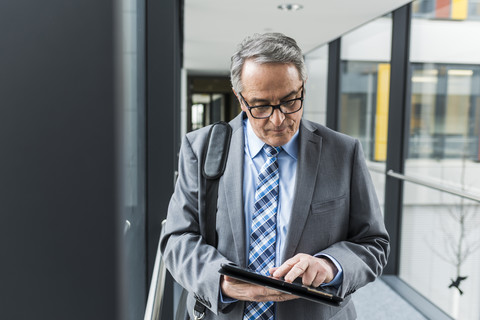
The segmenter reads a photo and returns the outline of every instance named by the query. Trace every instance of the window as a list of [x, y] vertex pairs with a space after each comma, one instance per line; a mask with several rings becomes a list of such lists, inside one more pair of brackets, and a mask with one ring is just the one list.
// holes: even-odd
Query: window
[[390, 75], [391, 40], [392, 20], [391, 16], [387, 15], [364, 25], [345, 35], [341, 41], [341, 71], [339, 123], [339, 131], [359, 139], [364, 150], [365, 155], [376, 189], [379, 200], [383, 208], [385, 181], [385, 166], [387, 142]]
[[[473, 1], [438, 1], [417, 1], [413, 3], [414, 13], [411, 30], [410, 58], [411, 62], [411, 112], [407, 159], [405, 163], [405, 175], [412, 176], [436, 185], [472, 194], [480, 194], [480, 159], [479, 154], [480, 118], [480, 46], [473, 44], [472, 35], [480, 33], [480, 21], [473, 20], [477, 3]], [[480, 267], [480, 203], [429, 188], [407, 182], [404, 186], [400, 265], [400, 277], [449, 315], [457, 319], [478, 319], [480, 292], [478, 271]], [[452, 20], [467, 20], [460, 23]]]
[[478, 121], [480, 108], [479, 101], [480, 65], [424, 64], [415, 63], [413, 67], [412, 78], [412, 107], [410, 128], [409, 159], [460, 159], [464, 158], [479, 161], [479, 128]]

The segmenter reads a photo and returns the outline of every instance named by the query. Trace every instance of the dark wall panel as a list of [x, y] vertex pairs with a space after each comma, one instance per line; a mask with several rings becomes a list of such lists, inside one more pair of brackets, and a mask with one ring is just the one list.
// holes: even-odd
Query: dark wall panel
[[112, 1], [15, 0], [0, 2], [0, 151], [0, 208], [1, 212], [0, 235], [1, 266], [0, 271], [0, 319], [116, 319], [116, 277], [114, 152], [113, 53], [113, 14]]
[[148, 274], [151, 279], [161, 227], [161, 223], [166, 216], [169, 200], [173, 192], [174, 174], [177, 163], [178, 143], [180, 96], [179, 92], [180, 84], [180, 54], [181, 44], [179, 24], [181, 1], [171, 0], [161, 2], [154, 0], [147, 0], [147, 7], [147, 157], [147, 203], [148, 237], [147, 241], [148, 253]]
[[341, 75], [340, 71], [341, 59], [341, 38], [337, 38], [329, 43], [328, 64], [328, 83], [327, 102], [327, 106], [326, 123], [329, 128], [333, 130], [339, 130], [340, 87], [340, 79]]
[[[180, 96], [181, 66], [183, 46], [183, 0], [146, 1], [147, 34], [147, 44], [146, 48], [147, 74], [147, 270], [147, 279], [151, 279], [157, 250], [162, 220], [166, 218], [168, 204], [173, 190], [177, 158], [180, 142], [179, 132], [180, 124]], [[173, 280], [168, 274], [165, 286], [165, 294], [163, 298], [162, 315], [164, 319], [173, 319]]]

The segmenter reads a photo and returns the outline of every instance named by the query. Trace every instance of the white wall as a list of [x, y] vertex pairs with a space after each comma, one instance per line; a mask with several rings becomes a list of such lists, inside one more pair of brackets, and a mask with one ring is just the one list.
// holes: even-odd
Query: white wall
[[328, 45], [325, 45], [312, 51], [305, 56], [305, 62], [308, 72], [308, 78], [305, 87], [304, 118], [325, 125], [326, 123], [326, 109], [328, 61]]

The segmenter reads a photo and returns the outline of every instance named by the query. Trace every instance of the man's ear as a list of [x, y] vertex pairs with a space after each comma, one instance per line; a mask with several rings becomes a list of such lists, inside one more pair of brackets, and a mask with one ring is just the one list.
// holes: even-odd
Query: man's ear
[[237, 93], [232, 86], [232, 90], [236, 97], [239, 103], [241, 109], [245, 112], [247, 112], [247, 111], [243, 104], [241, 99], [240, 98], [239, 94], [237, 94]]
[[232, 91], [235, 95], [241, 107], [242, 107], [242, 102], [239, 96], [233, 87], [232, 86]]

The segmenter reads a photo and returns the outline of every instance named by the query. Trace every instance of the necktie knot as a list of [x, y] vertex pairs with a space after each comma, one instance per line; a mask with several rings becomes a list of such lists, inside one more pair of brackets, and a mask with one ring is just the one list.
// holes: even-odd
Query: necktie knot
[[280, 151], [281, 151], [281, 147], [273, 147], [269, 145], [265, 144], [263, 148], [265, 152], [268, 157], [273, 157], [277, 156]]

